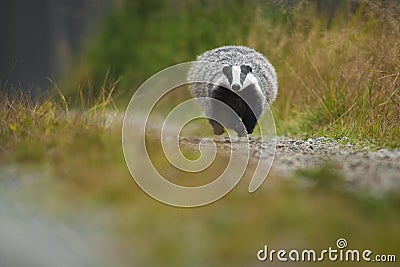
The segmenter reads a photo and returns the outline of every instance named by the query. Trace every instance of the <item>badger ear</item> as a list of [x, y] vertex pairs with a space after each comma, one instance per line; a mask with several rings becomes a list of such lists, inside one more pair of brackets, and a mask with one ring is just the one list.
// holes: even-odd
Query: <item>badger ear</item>
[[245, 74], [246, 74], [250, 72], [252, 72], [252, 70], [251, 66], [247, 65], [241, 65], [241, 72]]
[[222, 70], [222, 71], [225, 76], [228, 76], [231, 72], [231, 67], [229, 66], [224, 66]]

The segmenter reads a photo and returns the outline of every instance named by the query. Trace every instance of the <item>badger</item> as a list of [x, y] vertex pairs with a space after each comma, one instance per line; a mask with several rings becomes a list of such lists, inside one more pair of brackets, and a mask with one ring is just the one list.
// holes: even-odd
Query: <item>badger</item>
[[[192, 96], [197, 98], [212, 126], [215, 135], [221, 135], [225, 132], [225, 128], [232, 129], [241, 137], [252, 133], [259, 119], [267, 105], [271, 105], [277, 95], [277, 79], [275, 70], [271, 63], [260, 53], [251, 48], [243, 46], [224, 46], [207, 51], [199, 56], [197, 58], [190, 67], [187, 78]], [[222, 102], [226, 105], [217, 104]]]

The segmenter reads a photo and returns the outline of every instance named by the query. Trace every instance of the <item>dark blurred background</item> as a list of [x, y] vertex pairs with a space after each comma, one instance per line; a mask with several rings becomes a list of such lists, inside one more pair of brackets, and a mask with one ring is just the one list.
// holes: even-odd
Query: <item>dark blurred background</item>
[[[282, 19], [282, 5], [289, 7], [296, 5], [302, 1], [245, 1], [241, 0], [227, 1], [201, 1], [163, 0], [149, 1], [137, 0], [133, 1], [121, 0], [1, 0], [0, 5], [0, 83], [3, 90], [13, 88], [33, 91], [48, 90], [52, 85], [48, 78], [67, 81], [62, 85], [64, 91], [69, 91], [88, 80], [92, 81], [96, 89], [106, 76], [116, 79], [123, 78], [120, 87], [127, 89], [137, 86], [149, 75], [169, 65], [194, 59], [195, 55], [207, 49], [222, 45], [233, 44], [249, 45], [247, 38], [252, 26], [254, 10], [259, 9], [262, 15], [276, 22]], [[319, 14], [331, 20], [343, 2], [339, 0], [317, 1], [316, 6]]]
[[119, 3], [118, 1], [106, 0], [37, 0], [33, 1], [27, 0], [1, 0], [0, 5], [0, 79], [2, 84], [8, 83], [21, 88], [35, 90], [49, 88], [50, 84], [46, 77], [53, 78], [57, 77], [72, 64], [73, 57], [77, 55], [96, 28], [100, 19]]

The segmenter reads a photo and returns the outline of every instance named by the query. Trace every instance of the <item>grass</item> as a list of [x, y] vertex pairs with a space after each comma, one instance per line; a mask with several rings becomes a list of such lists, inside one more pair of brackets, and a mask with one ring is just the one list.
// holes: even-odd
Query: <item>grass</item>
[[[108, 99], [108, 94], [94, 99], [95, 109], [87, 106], [83, 113], [74, 112], [74, 105], [65, 108], [64, 104], [70, 105], [66, 97], [56, 100], [49, 98], [36, 103], [19, 94], [1, 98], [10, 106], [2, 109], [3, 123], [15, 125], [15, 129], [8, 128], [2, 132], [2, 155], [0, 159], [0, 173], [3, 184], [12, 183], [19, 193], [18, 199], [37, 212], [42, 212], [73, 228], [81, 229], [82, 223], [90, 228], [85, 233], [95, 240], [99, 234], [108, 241], [94, 249], [96, 259], [104, 257], [113, 264], [120, 260], [122, 266], [180, 266], [195, 265], [219, 266], [223, 265], [238, 266], [257, 264], [255, 253], [265, 245], [275, 249], [311, 248], [319, 250], [335, 245], [336, 240], [341, 237], [346, 238], [351, 248], [370, 249], [375, 253], [396, 253], [400, 238], [398, 229], [400, 196], [394, 192], [385, 195], [375, 196], [363, 191], [348, 191], [346, 183], [338, 173], [330, 166], [301, 170], [286, 179], [270, 176], [260, 190], [252, 194], [247, 193], [249, 177], [245, 177], [238, 187], [218, 202], [201, 208], [189, 209], [174, 208], [157, 202], [145, 194], [133, 181], [126, 167], [121, 150], [121, 127], [105, 127], [105, 114], [113, 110], [109, 104], [98, 102]], [[162, 162], [164, 158], [158, 144], [149, 142], [148, 146], [153, 161]], [[174, 181], [185, 181], [189, 178], [183, 173], [175, 172]], [[14, 170], [13, 175], [4, 175], [9, 168]], [[346, 262], [336, 262], [336, 266], [348, 266]], [[309, 264], [296, 263], [295, 266], [309, 266]], [[277, 266], [280, 262], [271, 262], [271, 266]], [[330, 266], [329, 261], [318, 265]], [[396, 266], [390, 262], [385, 266]]]
[[98, 131], [103, 130], [106, 125], [107, 119], [107, 115], [117, 112], [117, 108], [114, 104], [112, 96], [118, 82], [109, 83], [105, 82], [100, 93], [96, 96], [91, 92], [90, 88], [86, 90], [80, 90], [74, 100], [71, 96], [67, 99], [60, 90], [55, 82], [53, 83], [57, 95], [45, 94], [34, 99], [28, 92], [21, 90], [17, 90], [4, 88], [0, 93], [0, 114], [1, 124], [0, 135], [1, 139], [0, 143], [3, 148], [11, 143], [16, 143], [26, 141], [42, 141], [53, 138], [60, 138], [66, 131], [70, 134], [79, 134], [83, 132]]
[[326, 22], [315, 14], [308, 5], [300, 5], [294, 10], [287, 11], [290, 15], [284, 23], [273, 25], [261, 17], [254, 23], [254, 35], [251, 32], [247, 43], [269, 55], [278, 72], [280, 89], [278, 99], [274, 107], [280, 133], [285, 134], [289, 132], [307, 136], [329, 136], [336, 139], [347, 137], [356, 141], [368, 141], [378, 146], [398, 147], [400, 143], [400, 103], [399, 80], [400, 44], [399, 39], [400, 23], [390, 6], [383, 7], [367, 1], [365, 5], [360, 7], [357, 12], [345, 20], [339, 15], [332, 21], [330, 28], [326, 28]]

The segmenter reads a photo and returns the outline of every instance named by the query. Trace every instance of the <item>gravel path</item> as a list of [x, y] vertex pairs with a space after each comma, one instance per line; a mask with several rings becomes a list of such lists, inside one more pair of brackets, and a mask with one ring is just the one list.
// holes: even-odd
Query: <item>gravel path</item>
[[368, 149], [361, 149], [349, 144], [342, 145], [331, 139], [321, 137], [319, 138], [311, 138], [305, 141], [282, 138], [277, 140], [276, 149], [276, 153], [273, 168], [283, 174], [287, 173], [299, 168], [306, 168], [323, 165], [328, 162], [333, 163], [336, 168], [350, 184], [359, 187], [370, 189], [374, 191], [385, 191], [400, 187], [400, 149], [390, 151], [386, 149], [382, 149], [375, 151], [368, 151]]
[[[285, 137], [278, 137], [270, 141], [261, 143], [259, 139], [250, 138], [250, 154], [256, 159], [260, 158], [260, 151], [263, 151], [261, 158], [274, 156], [273, 147], [276, 143], [275, 157], [271, 172], [282, 177], [290, 175], [297, 170], [322, 166], [329, 164], [342, 175], [350, 187], [366, 189], [377, 193], [400, 189], [400, 148], [394, 150], [380, 149], [376, 151], [369, 151], [368, 148], [362, 148], [349, 144], [340, 144], [332, 139], [322, 137], [303, 140], [293, 139]], [[226, 139], [224, 140], [216, 141], [216, 145], [228, 151], [232, 145], [233, 150], [240, 151], [245, 144], [244, 140], [235, 140], [231, 141]], [[180, 141], [188, 144], [197, 145], [201, 139], [195, 138], [184, 138]]]
[[[289, 176], [298, 170], [323, 166], [328, 164], [341, 174], [350, 187], [366, 189], [377, 193], [391, 191], [396, 191], [400, 189], [400, 148], [392, 150], [384, 149], [373, 151], [368, 147], [362, 147], [349, 144], [343, 144], [346, 140], [342, 140], [340, 144], [333, 139], [322, 137], [301, 140], [288, 137], [277, 137], [269, 141], [262, 142], [257, 138], [250, 137], [250, 153], [254, 159], [260, 159], [260, 151], [263, 151], [261, 158], [274, 156], [274, 145], [275, 147], [275, 157], [273, 163], [271, 172], [279, 176], [285, 177]], [[214, 140], [218, 147], [228, 151], [231, 146], [233, 150], [240, 151], [245, 147], [246, 141], [241, 139], [231, 140], [222, 137], [215, 137]], [[193, 137], [188, 138], [180, 138], [181, 143], [191, 146], [197, 146], [202, 139]], [[160, 128], [159, 123], [153, 128]]]

